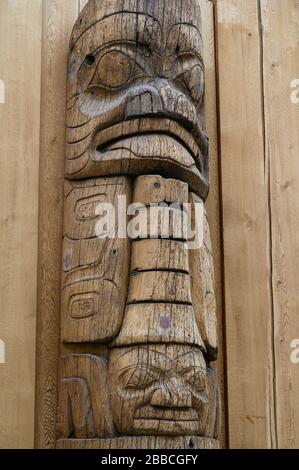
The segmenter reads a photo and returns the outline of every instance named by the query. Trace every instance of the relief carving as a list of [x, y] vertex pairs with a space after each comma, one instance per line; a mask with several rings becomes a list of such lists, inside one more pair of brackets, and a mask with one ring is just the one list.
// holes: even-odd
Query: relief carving
[[[198, 0], [89, 0], [75, 24], [71, 38], [68, 78], [63, 261], [62, 284], [61, 341], [75, 348], [77, 353], [61, 357], [57, 443], [58, 448], [116, 448], [145, 447], [218, 448], [219, 402], [216, 374], [212, 364], [217, 357], [216, 314], [212, 252], [206, 212], [203, 218], [203, 244], [191, 250], [184, 227], [188, 202], [192, 207], [192, 223], [196, 220], [195, 207], [206, 200], [209, 188], [208, 138], [206, 134], [204, 115], [204, 72], [200, 6]], [[96, 226], [103, 216], [98, 210], [100, 204], [118, 206], [120, 198], [125, 201], [127, 216], [125, 225], [136, 231], [112, 237], [110, 232], [120, 227], [107, 226], [105, 237], [99, 237]], [[94, 353], [93, 344], [106, 346], [106, 358]], [[132, 202], [138, 213], [138, 222], [133, 218]]]

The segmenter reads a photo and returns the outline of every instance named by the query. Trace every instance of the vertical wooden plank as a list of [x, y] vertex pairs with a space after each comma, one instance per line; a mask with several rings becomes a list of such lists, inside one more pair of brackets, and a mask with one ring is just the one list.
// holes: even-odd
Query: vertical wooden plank
[[226, 448], [225, 401], [225, 378], [224, 367], [223, 320], [222, 297], [222, 266], [221, 243], [220, 203], [219, 198], [220, 194], [219, 179], [218, 140], [218, 121], [217, 114], [216, 81], [215, 46], [214, 15], [214, 10], [213, 3], [209, 0], [200, 0], [202, 18], [204, 49], [204, 55], [206, 82], [206, 91], [205, 95], [206, 107], [206, 118], [207, 130], [210, 140], [210, 170], [211, 188], [208, 200], [206, 205], [209, 219], [213, 249], [216, 295], [218, 318], [218, 333], [219, 355], [217, 363], [217, 369], [218, 381], [220, 386], [222, 410], [221, 415], [221, 447]]
[[0, 105], [0, 141], [1, 173], [0, 196], [1, 203], [0, 222], [1, 243], [0, 248], [0, 338], [5, 343], [6, 353], [6, 363], [0, 365], [0, 448], [33, 448], [34, 436], [35, 334], [36, 316], [36, 294], [37, 280], [36, 269], [37, 259], [38, 203], [39, 139], [40, 113], [40, 72], [41, 50], [41, 0], [26, 0], [16, 1], [0, 0], [0, 64], [1, 78], [5, 85], [5, 103]]
[[276, 446], [276, 433], [273, 390], [273, 359], [272, 304], [270, 278], [271, 274], [269, 226], [269, 209], [267, 189], [267, 176], [264, 155], [264, 127], [261, 62], [262, 58], [259, 22], [260, 18], [259, 3], [252, 0], [217, 0], [218, 41], [220, 129], [221, 141], [221, 161], [224, 257], [227, 359], [228, 379], [228, 404], [229, 438], [231, 448], [270, 448]]
[[298, 315], [299, 309], [299, 299], [298, 295], [299, 277], [298, 270], [299, 260], [299, 104], [291, 101], [291, 82], [299, 77], [299, 2], [295, 0], [261, 0], [261, 6], [263, 29], [263, 39], [266, 140], [266, 163], [269, 180], [268, 190], [271, 210], [272, 257], [273, 261], [272, 284], [274, 303], [275, 366], [278, 445], [279, 448], [299, 448], [299, 366], [290, 362], [290, 343], [299, 336]]
[[65, 143], [65, 117], [67, 61], [69, 40], [72, 28], [78, 14], [78, 0], [43, 0], [42, 72], [41, 115], [40, 187], [39, 212], [38, 292], [37, 337], [37, 369], [35, 446], [39, 448], [52, 448], [55, 444], [55, 437], [57, 366], [59, 350], [60, 304], [61, 255], [63, 204], [64, 155]]

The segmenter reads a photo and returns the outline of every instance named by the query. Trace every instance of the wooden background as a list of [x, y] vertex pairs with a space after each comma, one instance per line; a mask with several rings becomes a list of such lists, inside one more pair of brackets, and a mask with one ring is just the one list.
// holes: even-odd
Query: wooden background
[[[223, 398], [222, 443], [233, 448], [299, 448], [299, 365], [290, 363], [291, 341], [299, 336], [299, 105], [291, 102], [291, 82], [299, 77], [299, 0], [200, 0], [203, 15], [207, 88], [207, 122], [211, 140], [212, 186], [208, 206], [214, 249], [219, 325], [220, 355], [218, 369]], [[0, 448], [51, 447], [54, 441], [56, 398], [56, 362], [58, 347], [64, 141], [64, 118], [68, 40], [73, 23], [86, 0], [0, 0], [0, 78], [5, 84], [5, 103], [0, 105], [0, 202], [0, 339], [5, 345], [5, 364], [0, 364]]]

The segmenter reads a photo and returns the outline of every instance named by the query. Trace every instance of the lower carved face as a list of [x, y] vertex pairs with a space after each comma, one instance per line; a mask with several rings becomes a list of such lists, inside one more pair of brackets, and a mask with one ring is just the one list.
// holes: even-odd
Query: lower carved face
[[123, 348], [111, 350], [109, 370], [109, 381], [112, 411], [115, 425], [120, 434], [133, 435], [203, 435], [207, 419], [208, 409], [208, 399], [206, 377], [207, 372], [204, 358], [200, 350], [189, 346], [171, 345], [151, 345], [132, 348]]

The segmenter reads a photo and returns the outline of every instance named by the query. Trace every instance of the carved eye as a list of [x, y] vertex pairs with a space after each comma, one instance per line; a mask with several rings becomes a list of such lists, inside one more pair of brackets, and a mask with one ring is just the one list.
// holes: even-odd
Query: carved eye
[[91, 54], [90, 54], [86, 56], [85, 59], [85, 64], [89, 66], [93, 65], [95, 61], [95, 57]]
[[154, 373], [153, 373], [147, 369], [139, 368], [134, 371], [131, 376], [128, 382], [127, 386], [136, 388], [140, 388], [140, 389], [148, 387], [150, 385], [158, 379]]
[[185, 377], [185, 382], [189, 384], [192, 388], [198, 392], [204, 392], [206, 388], [206, 376], [204, 371], [200, 370], [194, 370], [187, 373]]
[[189, 90], [192, 95], [193, 99], [198, 102], [201, 102], [204, 92], [204, 73], [202, 67], [199, 65], [197, 65], [185, 72], [182, 77], [186, 86]]
[[103, 86], [111, 88], [117, 88], [122, 86], [130, 79], [132, 71], [131, 59], [125, 54], [119, 51], [113, 51], [105, 54], [100, 60], [98, 64], [97, 71], [98, 78]]

